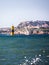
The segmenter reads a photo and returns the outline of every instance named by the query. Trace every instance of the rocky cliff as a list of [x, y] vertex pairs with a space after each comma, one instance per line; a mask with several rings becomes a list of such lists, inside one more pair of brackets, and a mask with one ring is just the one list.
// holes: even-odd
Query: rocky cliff
[[31, 34], [38, 34], [49, 33], [49, 21], [40, 21], [36, 20], [38, 21], [28, 21], [22, 22], [19, 24], [15, 30], [15, 33], [22, 34], [28, 34], [26, 35]]

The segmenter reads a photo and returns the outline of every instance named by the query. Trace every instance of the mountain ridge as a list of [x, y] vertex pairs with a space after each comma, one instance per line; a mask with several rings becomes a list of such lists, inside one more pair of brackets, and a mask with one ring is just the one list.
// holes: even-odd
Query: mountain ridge
[[28, 25], [33, 26], [41, 26], [42, 28], [42, 25], [47, 24], [48, 28], [49, 26], [49, 21], [40, 21], [36, 20], [38, 21], [29, 21], [21, 22], [17, 27], [30, 26]]

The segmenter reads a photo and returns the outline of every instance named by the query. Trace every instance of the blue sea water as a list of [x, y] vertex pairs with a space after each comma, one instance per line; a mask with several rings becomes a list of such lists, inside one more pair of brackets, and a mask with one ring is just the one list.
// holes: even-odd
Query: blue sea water
[[49, 35], [48, 34], [44, 34], [42, 35], [16, 35], [12, 36], [4, 35], [0, 35], [0, 65], [49, 65]]

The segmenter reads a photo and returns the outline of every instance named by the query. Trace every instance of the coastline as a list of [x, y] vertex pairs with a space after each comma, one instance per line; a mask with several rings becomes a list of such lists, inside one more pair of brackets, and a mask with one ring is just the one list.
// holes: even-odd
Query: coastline
[[[20, 34], [21, 35], [21, 34], [24, 34], [24, 35], [32, 35], [32, 34], [49, 34], [49, 21], [35, 21], [33, 22], [33, 21], [25, 21], [25, 22], [22, 22], [18, 26], [15, 27], [15, 26], [11, 26], [11, 28], [10, 27], [6, 27], [6, 28], [0, 28], [0, 34], [7, 34], [7, 35], [11, 35], [11, 31], [14, 35]], [[12, 27], [13, 27], [13, 28]], [[12, 28], [12, 29], [11, 29]]]

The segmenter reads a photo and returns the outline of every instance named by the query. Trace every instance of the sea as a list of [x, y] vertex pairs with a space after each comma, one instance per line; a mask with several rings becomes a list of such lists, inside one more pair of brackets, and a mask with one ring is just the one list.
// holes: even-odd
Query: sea
[[0, 34], [0, 65], [49, 65], [49, 34], [44, 34], [38, 35], [40, 34], [26, 35], [14, 35], [12, 36], [8, 35], [4, 35]]

